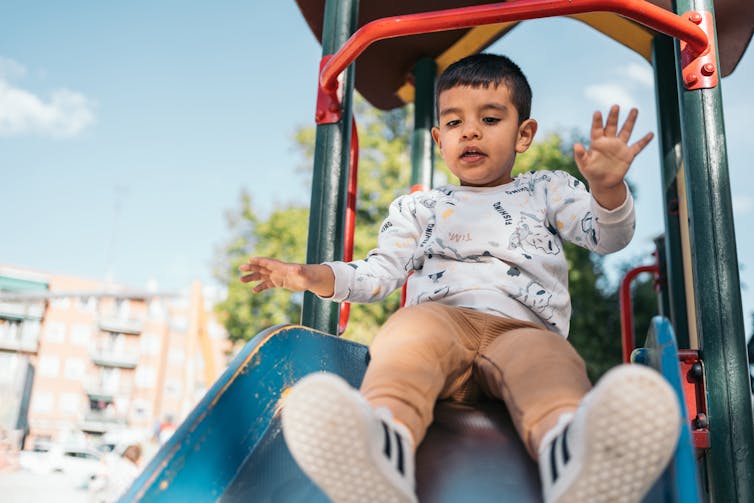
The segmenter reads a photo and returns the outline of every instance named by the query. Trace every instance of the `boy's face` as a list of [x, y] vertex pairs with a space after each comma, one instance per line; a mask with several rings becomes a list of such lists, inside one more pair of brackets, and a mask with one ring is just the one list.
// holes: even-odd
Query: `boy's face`
[[536, 132], [537, 124], [533, 119], [528, 119], [519, 125], [519, 117], [506, 85], [492, 86], [487, 88], [455, 87], [442, 92], [438, 99], [439, 127], [433, 128], [432, 135], [439, 148], [442, 157], [453, 174], [459, 178], [462, 185], [489, 187], [501, 185], [510, 182], [516, 153], [522, 153], [528, 149]]

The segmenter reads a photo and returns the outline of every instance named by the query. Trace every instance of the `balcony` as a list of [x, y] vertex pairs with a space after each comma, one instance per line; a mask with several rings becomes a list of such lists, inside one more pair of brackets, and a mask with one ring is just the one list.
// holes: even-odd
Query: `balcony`
[[38, 336], [36, 335], [31, 336], [27, 335], [19, 337], [12, 334], [4, 334], [0, 333], [0, 350], [19, 352], [36, 353], [38, 350]]
[[125, 416], [116, 415], [115, 413], [110, 410], [106, 409], [104, 410], [90, 410], [86, 412], [83, 419], [80, 424], [80, 428], [82, 431], [94, 433], [104, 433], [112, 429], [122, 427], [127, 424], [127, 420]]
[[105, 382], [99, 379], [88, 379], [85, 385], [85, 390], [90, 400], [101, 401], [107, 403], [112, 403], [116, 397], [129, 396], [133, 390], [131, 383], [119, 383], [113, 384]]
[[119, 317], [111, 317], [103, 316], [98, 323], [101, 330], [109, 332], [139, 335], [143, 330], [143, 321], [139, 319]]
[[40, 319], [43, 317], [45, 307], [44, 302], [24, 303], [20, 302], [0, 301], [0, 318], [23, 320], [24, 319]]
[[93, 363], [100, 366], [132, 369], [136, 367], [138, 362], [139, 356], [137, 352], [133, 351], [123, 351], [106, 348], [95, 348], [90, 354]]

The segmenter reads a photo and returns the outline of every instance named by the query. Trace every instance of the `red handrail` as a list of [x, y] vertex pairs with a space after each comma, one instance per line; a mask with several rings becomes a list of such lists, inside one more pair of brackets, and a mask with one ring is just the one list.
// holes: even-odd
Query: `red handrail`
[[[349, 168], [347, 194], [347, 202], [345, 218], [344, 253], [343, 261], [347, 262], [353, 261], [354, 240], [356, 217], [356, 204], [358, 172], [359, 140], [357, 127], [355, 119], [352, 117], [352, 125], [350, 146], [349, 153]], [[350, 303], [344, 302], [341, 306], [339, 320], [338, 335], [342, 335], [345, 331], [350, 317]]]
[[338, 86], [337, 78], [370, 44], [383, 39], [409, 35], [466, 28], [497, 23], [601, 11], [615, 13], [631, 19], [657, 31], [686, 42], [692, 54], [700, 54], [706, 51], [709, 43], [707, 35], [696, 23], [687, 17], [680, 16], [643, 0], [518, 0], [505, 2], [384, 18], [375, 20], [359, 28], [324, 65], [320, 77], [320, 89], [328, 94], [334, 93]]
[[632, 281], [640, 274], [647, 272], [651, 272], [656, 276], [660, 273], [657, 264], [642, 266], [629, 270], [624, 277], [620, 286], [620, 307], [623, 363], [630, 363], [630, 357], [635, 345], [631, 293], [630, 289]]

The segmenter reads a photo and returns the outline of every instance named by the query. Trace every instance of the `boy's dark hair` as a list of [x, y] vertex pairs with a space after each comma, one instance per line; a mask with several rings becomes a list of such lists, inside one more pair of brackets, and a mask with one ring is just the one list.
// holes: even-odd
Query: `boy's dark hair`
[[506, 85], [511, 95], [511, 99], [518, 112], [520, 123], [529, 118], [531, 109], [532, 91], [526, 78], [518, 65], [505, 56], [486, 53], [481, 53], [468, 56], [457, 61], [446, 68], [439, 77], [436, 83], [436, 103], [439, 102], [439, 97], [442, 92], [458, 86], [466, 86], [474, 88], [487, 88], [491, 85], [498, 86], [502, 84]]

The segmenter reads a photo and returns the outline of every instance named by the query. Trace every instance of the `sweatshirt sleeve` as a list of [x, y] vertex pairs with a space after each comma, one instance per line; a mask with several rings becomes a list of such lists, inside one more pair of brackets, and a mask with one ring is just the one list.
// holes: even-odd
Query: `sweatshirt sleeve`
[[335, 275], [334, 295], [327, 299], [336, 302], [346, 301], [364, 303], [380, 301], [405, 283], [408, 274], [416, 268], [421, 257], [414, 257], [417, 247], [417, 243], [424, 230], [419, 218], [427, 212], [427, 208], [422, 207], [412, 195], [398, 197], [391, 205], [388, 216], [384, 221], [380, 229], [377, 248], [370, 251], [365, 259], [348, 262], [326, 262]]
[[617, 208], [610, 210], [603, 208], [589, 193], [583, 183], [574, 177], [562, 171], [555, 171], [547, 189], [547, 216], [550, 223], [558, 232], [562, 238], [592, 251], [602, 254], [615, 252], [627, 246], [633, 236], [635, 225], [635, 218], [633, 197], [626, 183], [627, 196], [623, 203]]

